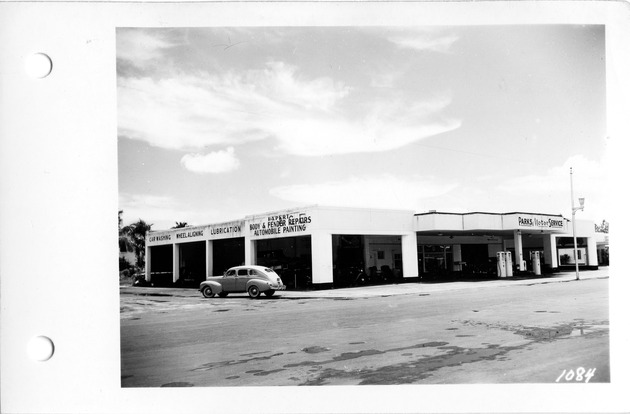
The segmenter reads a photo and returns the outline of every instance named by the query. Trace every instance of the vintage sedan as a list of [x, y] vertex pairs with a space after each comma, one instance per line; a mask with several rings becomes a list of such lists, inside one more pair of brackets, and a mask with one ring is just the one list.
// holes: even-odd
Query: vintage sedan
[[201, 283], [199, 289], [205, 298], [210, 298], [215, 296], [224, 297], [231, 293], [240, 293], [247, 292], [251, 298], [258, 298], [262, 292], [267, 296], [272, 296], [278, 290], [285, 290], [286, 288], [278, 274], [271, 269], [261, 266], [249, 265], [251, 266], [238, 266], [230, 268], [221, 276], [216, 276], [208, 277], [205, 281]]

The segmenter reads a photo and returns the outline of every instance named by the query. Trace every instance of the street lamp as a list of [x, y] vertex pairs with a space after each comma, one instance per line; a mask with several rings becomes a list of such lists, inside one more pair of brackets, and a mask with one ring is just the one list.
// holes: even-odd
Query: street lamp
[[570, 167], [571, 194], [572, 219], [573, 239], [574, 251], [574, 255], [576, 275], [576, 280], [580, 280], [579, 275], [579, 271], [577, 251], [577, 242], [575, 220], [575, 213], [579, 210], [584, 210], [584, 204], [585, 198], [578, 198], [580, 206], [576, 207], [574, 206], [573, 183], [572, 174], [573, 176], [572, 167]]

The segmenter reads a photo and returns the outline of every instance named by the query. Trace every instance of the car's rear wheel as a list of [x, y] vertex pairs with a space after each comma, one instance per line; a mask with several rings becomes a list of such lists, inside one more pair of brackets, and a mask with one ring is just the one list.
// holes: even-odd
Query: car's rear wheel
[[276, 290], [269, 290], [264, 292], [267, 297], [270, 297], [274, 295], [275, 291]]
[[222, 292], [218, 293], [218, 296], [222, 298], [224, 298], [228, 296], [228, 293], [226, 292]]
[[257, 298], [260, 296], [260, 292], [259, 288], [255, 285], [253, 285], [248, 288], [248, 293], [251, 298]]
[[215, 294], [209, 286], [207, 286], [202, 289], [202, 293], [205, 298], [211, 298], [215, 296]]

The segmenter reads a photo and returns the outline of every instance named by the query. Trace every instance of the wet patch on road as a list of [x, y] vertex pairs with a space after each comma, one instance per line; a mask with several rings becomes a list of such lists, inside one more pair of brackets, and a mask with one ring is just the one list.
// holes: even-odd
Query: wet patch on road
[[534, 341], [547, 341], [572, 337], [589, 335], [591, 336], [608, 334], [608, 321], [595, 321], [587, 322], [583, 319], [574, 319], [574, 321], [561, 324], [549, 327], [533, 326], [513, 325], [497, 323], [488, 323], [477, 321], [466, 320], [461, 322], [465, 325], [477, 327], [484, 327], [492, 329], [499, 329], [512, 332], [525, 338]]
[[359, 342], [351, 342], [348, 344], [353, 345], [365, 344], [365, 342], [361, 342], [363, 341]]
[[277, 369], [268, 371], [263, 371], [261, 370], [260, 372], [254, 373], [254, 376], [265, 376], [279, 372], [284, 371], [286, 370], [282, 368], [279, 368], [281, 369]]
[[[579, 336], [590, 336], [606, 335], [608, 331], [608, 321], [587, 323], [583, 320], [550, 327], [535, 327], [513, 326], [498, 324], [488, 324], [471, 321], [464, 321], [467, 325], [482, 326], [510, 331], [525, 338], [527, 343], [504, 346], [499, 344], [483, 343], [481, 348], [453, 346], [446, 342], [431, 342], [383, 351], [372, 349], [340, 354], [331, 360], [319, 361], [305, 361], [283, 366], [287, 368], [303, 366], [310, 366], [309, 377], [299, 385], [321, 385], [353, 383], [359, 385], [392, 385], [418, 383], [429, 377], [439, 369], [490, 360], [505, 361], [510, 359], [509, 353], [516, 350], [527, 349], [532, 343]], [[325, 368], [315, 369], [332, 363], [347, 359], [353, 359], [424, 347], [432, 347], [445, 351], [441, 354], [413, 358], [413, 353], [409, 352], [402, 353], [408, 360], [394, 364], [372, 368], [352, 369]], [[459, 337], [472, 337], [478, 335], [455, 335]], [[447, 328], [447, 330], [455, 330], [458, 328]]]
[[303, 352], [311, 354], [325, 352], [330, 351], [330, 348], [323, 347], [319, 346], [310, 346], [312, 347], [307, 347], [300, 350], [303, 351]]
[[173, 294], [159, 293], [134, 293], [134, 295], [139, 296], [147, 296], [164, 297], [171, 297], [175, 296]]
[[431, 376], [434, 371], [446, 367], [450, 367], [487, 360], [493, 360], [503, 356], [518, 347], [511, 347], [463, 348], [456, 346], [442, 346], [438, 348], [448, 351], [444, 354], [430, 357], [420, 358], [416, 360], [370, 369], [346, 370], [327, 368], [321, 371], [316, 377], [308, 379], [300, 385], [324, 385], [350, 379], [358, 380], [358, 385], [398, 385], [415, 383]]
[[161, 387], [193, 387], [194, 385], [194, 384], [187, 382], [173, 382], [169, 383], [161, 385]]
[[229, 309], [220, 309], [213, 311], [214, 312], [227, 312], [231, 310]]
[[243, 354], [240, 354], [240, 356], [249, 356], [258, 355], [270, 352], [272, 351], [261, 351], [259, 352], [255, 352]]
[[405, 347], [395, 348], [389, 349], [384, 351], [372, 349], [362, 350], [354, 352], [348, 352], [337, 355], [331, 359], [320, 361], [314, 361], [310, 360], [294, 363], [284, 365], [283, 368], [293, 368], [303, 366], [321, 366], [327, 364], [335, 363], [342, 361], [357, 359], [370, 356], [394, 352], [399, 352], [413, 349], [432, 348], [438, 348], [445, 345], [448, 345], [448, 342], [442, 342], [434, 341], [425, 343], [417, 344]]
[[349, 352], [343, 353], [337, 356], [333, 357], [333, 361], [342, 361], [354, 359], [374, 355], [383, 354], [387, 351], [380, 351], [372, 349], [365, 350], [354, 352]]
[[285, 353], [276, 353], [271, 355], [255, 357], [247, 359], [237, 360], [229, 360], [225, 361], [211, 362], [204, 364], [199, 367], [190, 371], [208, 371], [213, 369], [248, 363], [254, 361], [259, 361], [268, 360], [274, 357], [283, 355]]

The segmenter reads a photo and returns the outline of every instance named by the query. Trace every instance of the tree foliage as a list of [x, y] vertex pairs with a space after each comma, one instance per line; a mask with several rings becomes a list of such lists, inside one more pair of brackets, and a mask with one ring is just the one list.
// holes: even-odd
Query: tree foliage
[[136, 257], [138, 267], [144, 267], [145, 261], [145, 240], [147, 232], [151, 230], [152, 224], [148, 224], [144, 220], [140, 219], [137, 221], [126, 226], [122, 227], [122, 220], [121, 218], [122, 210], [119, 210], [119, 246], [121, 243], [127, 243], [132, 247]]
[[604, 233], [608, 233], [609, 231], [609, 224], [605, 219], [601, 222], [603, 223], [600, 225], [595, 224], [595, 231], [597, 232]]
[[173, 227], [171, 228], [174, 229], [179, 228], [183, 228], [188, 226], [188, 223], [186, 222], [179, 222], [175, 221], [176, 225]]

